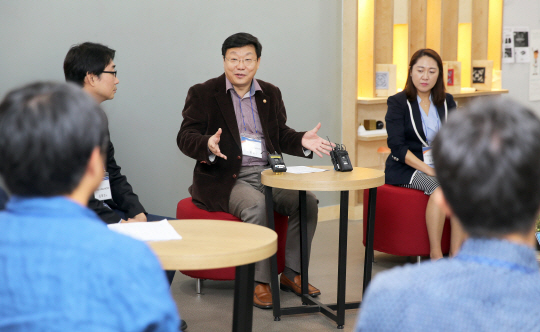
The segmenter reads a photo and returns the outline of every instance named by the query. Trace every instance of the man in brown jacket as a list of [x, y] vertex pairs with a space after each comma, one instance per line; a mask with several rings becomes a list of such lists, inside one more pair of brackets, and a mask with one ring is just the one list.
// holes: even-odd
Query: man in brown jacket
[[[246, 222], [266, 226], [266, 216], [264, 196], [260, 173], [268, 167], [267, 154], [276, 152], [311, 158], [314, 151], [322, 158], [322, 153], [329, 155], [331, 144], [317, 135], [321, 123], [308, 132], [297, 132], [286, 125], [287, 116], [280, 90], [272, 84], [254, 78], [261, 61], [261, 45], [256, 37], [246, 33], [237, 33], [227, 38], [222, 47], [223, 62], [225, 73], [221, 76], [193, 86], [189, 89], [182, 115], [184, 119], [177, 137], [178, 146], [183, 153], [197, 161], [194, 171], [193, 183], [189, 190], [195, 204], [200, 208], [210, 211], [226, 211]], [[297, 191], [273, 189], [273, 198], [276, 211], [289, 217], [285, 262], [285, 269], [280, 279], [281, 288], [300, 294], [299, 200]], [[272, 301], [270, 286], [270, 264], [268, 259], [256, 264], [255, 277], [254, 305], [260, 308], [272, 308]], [[316, 228], [318, 208], [316, 196], [307, 192], [307, 217], [308, 251]], [[314, 296], [321, 294], [318, 289], [309, 284], [309, 295]]]

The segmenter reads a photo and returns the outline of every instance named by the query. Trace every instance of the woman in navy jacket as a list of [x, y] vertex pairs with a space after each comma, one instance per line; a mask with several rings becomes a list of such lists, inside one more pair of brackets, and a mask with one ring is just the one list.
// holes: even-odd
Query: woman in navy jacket
[[[440, 127], [446, 120], [449, 112], [456, 108], [452, 95], [446, 94], [443, 79], [443, 67], [441, 58], [436, 52], [430, 49], [421, 49], [414, 53], [409, 63], [409, 74], [404, 90], [387, 99], [388, 110], [385, 118], [388, 135], [387, 142], [391, 152], [386, 162], [385, 177], [385, 183], [420, 190], [430, 197], [426, 210], [426, 222], [430, 245], [430, 257], [435, 260], [442, 257], [441, 241], [445, 218], [445, 214], [436, 204], [434, 198], [440, 190], [431, 156], [431, 144]], [[462, 241], [462, 232], [460, 226], [452, 220], [452, 235], [450, 254], [455, 256]]]

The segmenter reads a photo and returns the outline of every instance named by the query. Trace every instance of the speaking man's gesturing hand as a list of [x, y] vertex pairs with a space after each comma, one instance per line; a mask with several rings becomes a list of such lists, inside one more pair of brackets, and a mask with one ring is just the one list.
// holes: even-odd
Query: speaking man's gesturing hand
[[327, 141], [317, 135], [317, 133], [321, 126], [321, 123], [319, 123], [315, 128], [311, 130], [306, 132], [302, 138], [302, 146], [307, 149], [312, 151], [318, 155], [319, 157], [323, 157], [321, 153], [329, 155], [329, 151], [331, 151], [334, 144]]
[[208, 141], [208, 147], [209, 151], [218, 157], [222, 158], [226, 160], [227, 160], [227, 156], [221, 153], [219, 146], [220, 139], [222, 131], [220, 127], [217, 132], [212, 136], [210, 138]]

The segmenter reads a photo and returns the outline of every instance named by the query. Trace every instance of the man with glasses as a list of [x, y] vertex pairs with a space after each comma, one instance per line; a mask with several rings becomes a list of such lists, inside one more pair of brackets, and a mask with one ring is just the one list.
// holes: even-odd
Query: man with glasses
[[[115, 95], [119, 81], [114, 61], [115, 51], [101, 44], [86, 42], [72, 47], [67, 54], [64, 61], [64, 72], [66, 81], [78, 84], [99, 103], [113, 99]], [[90, 200], [88, 206], [97, 213], [104, 222], [109, 223], [161, 220], [159, 216], [148, 215], [149, 219], [146, 212], [125, 176], [121, 174], [121, 168], [115, 161], [113, 144], [109, 143], [107, 151], [106, 172], [103, 185]], [[106, 186], [107, 182], [111, 185]]]
[[[118, 80], [116, 66], [114, 62], [115, 50], [97, 43], [87, 42], [71, 47], [65, 58], [63, 66], [66, 81], [78, 84], [100, 104], [105, 101], [113, 99], [117, 90]], [[113, 143], [109, 140], [107, 149], [104, 178], [98, 190], [89, 198], [88, 206], [106, 223], [159, 221], [167, 218], [162, 216], [147, 213], [124, 175], [121, 174], [121, 168], [115, 161]], [[175, 271], [165, 271], [170, 285], [174, 277]], [[182, 319], [180, 330], [188, 328], [186, 322]]]
[[[287, 116], [280, 90], [272, 84], [254, 78], [260, 64], [262, 47], [257, 38], [247, 33], [237, 33], [227, 38], [221, 47], [225, 74], [190, 88], [182, 114], [184, 118], [177, 138], [177, 144], [183, 153], [198, 161], [195, 167], [192, 185], [189, 189], [194, 203], [200, 208], [210, 211], [226, 211], [246, 222], [266, 226], [266, 210], [260, 172], [268, 167], [267, 154], [276, 152], [311, 158], [314, 152], [321, 157], [331, 149], [330, 143], [316, 135], [321, 123], [308, 132], [297, 132], [286, 125]], [[300, 295], [300, 285], [299, 200], [297, 191], [273, 189], [273, 198], [276, 211], [289, 217], [285, 259], [285, 269], [280, 280], [281, 288]], [[256, 263], [255, 276], [254, 306], [261, 308], [272, 308], [272, 301], [270, 286], [270, 260]], [[313, 193], [307, 192], [307, 230], [309, 251], [317, 223], [318, 201]], [[309, 295], [314, 296], [321, 294], [318, 289], [309, 284]]]

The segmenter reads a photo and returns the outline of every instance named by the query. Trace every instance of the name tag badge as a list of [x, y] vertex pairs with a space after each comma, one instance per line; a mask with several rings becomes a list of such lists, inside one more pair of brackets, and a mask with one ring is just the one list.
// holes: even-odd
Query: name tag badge
[[249, 137], [244, 134], [241, 135], [241, 139], [242, 151], [243, 155], [248, 156], [259, 158], [262, 158], [262, 142], [260, 139]]
[[101, 183], [98, 188], [94, 193], [95, 198], [101, 201], [112, 199], [112, 195], [110, 185], [109, 176], [107, 171]]
[[434, 165], [432, 151], [432, 147], [430, 146], [428, 147], [424, 147], [422, 148], [423, 152], [423, 159], [426, 164], [431, 167], [434, 168]]

